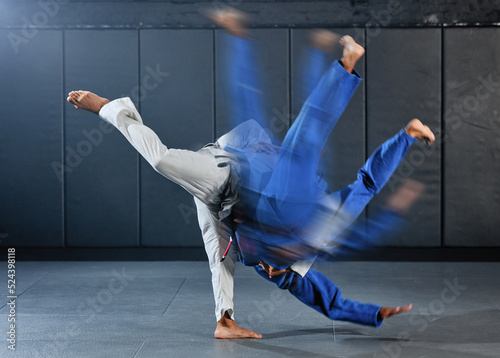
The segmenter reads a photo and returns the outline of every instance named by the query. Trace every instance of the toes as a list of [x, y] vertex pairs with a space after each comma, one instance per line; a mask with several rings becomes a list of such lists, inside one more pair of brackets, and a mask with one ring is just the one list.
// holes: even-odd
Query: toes
[[258, 334], [253, 331], [250, 331], [251, 335], [250, 334], [250, 338], [262, 338], [262, 335]]
[[71, 91], [73, 92], [70, 92], [67, 98], [67, 101], [72, 104], [74, 105], [74, 107], [78, 109], [79, 108], [78, 104], [79, 105], [77, 97], [76, 98], [77, 94], [74, 92], [76, 91]]
[[435, 141], [435, 137], [432, 131], [429, 127], [425, 125], [424, 127], [426, 131], [425, 137], [426, 141], [426, 144], [430, 145], [431, 144]]
[[68, 95], [68, 101], [74, 104], [74, 103], [78, 101], [78, 95], [77, 91], [71, 91]]

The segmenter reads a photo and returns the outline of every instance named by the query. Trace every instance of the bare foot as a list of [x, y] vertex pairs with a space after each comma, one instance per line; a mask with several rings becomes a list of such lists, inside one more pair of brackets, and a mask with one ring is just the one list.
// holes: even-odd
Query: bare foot
[[244, 38], [248, 38], [248, 33], [245, 27], [248, 17], [244, 12], [228, 7], [227, 9], [223, 9], [208, 11], [206, 12], [206, 16], [217, 24], [225, 28], [227, 32], [235, 36]]
[[217, 327], [214, 333], [214, 337], [218, 339], [229, 339], [252, 338], [262, 338], [262, 335], [256, 333], [250, 330], [245, 329], [238, 326], [234, 320], [230, 319], [227, 311], [222, 318], [221, 318], [217, 324]]
[[311, 46], [318, 49], [323, 52], [328, 53], [332, 53], [339, 41], [340, 36], [336, 33], [325, 29], [316, 30], [312, 31], [310, 38]]
[[68, 94], [67, 101], [71, 103], [78, 109], [83, 109], [89, 111], [93, 113], [98, 114], [101, 108], [106, 104], [110, 102], [108, 99], [99, 96], [91, 92], [79, 90], [80, 91], [73, 91]]
[[405, 128], [406, 133], [411, 136], [420, 140], [425, 140], [426, 144], [429, 145], [435, 141], [435, 137], [433, 133], [428, 126], [422, 124], [420, 120], [415, 118], [411, 120]]
[[409, 311], [412, 309], [412, 304], [409, 305], [404, 307], [388, 308], [390, 307], [382, 307], [378, 313], [377, 318], [378, 320], [382, 320], [386, 318], [390, 317], [394, 315]]
[[351, 74], [354, 69], [355, 65], [357, 62], [363, 55], [365, 51], [361, 45], [357, 44], [351, 36], [345, 35], [340, 39], [340, 43], [344, 48], [342, 58], [341, 60], [344, 68]]

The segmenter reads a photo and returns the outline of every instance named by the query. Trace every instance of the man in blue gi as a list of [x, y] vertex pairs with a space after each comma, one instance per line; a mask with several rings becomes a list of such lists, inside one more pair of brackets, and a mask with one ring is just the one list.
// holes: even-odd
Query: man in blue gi
[[[228, 79], [236, 110], [232, 117], [241, 122], [253, 118], [217, 141], [218, 145], [235, 154], [247, 168], [239, 171], [243, 183], [239, 191], [241, 208], [237, 214], [239, 226], [236, 232], [242, 261], [247, 265], [255, 265], [260, 275], [271, 280], [281, 288], [288, 289], [302, 301], [333, 319], [340, 319], [378, 326], [389, 311], [393, 314], [410, 309], [410, 305], [401, 309], [388, 309], [368, 304], [364, 305], [342, 299], [338, 290], [326, 277], [313, 270], [308, 271], [311, 262], [294, 262], [299, 258], [306, 258], [304, 251], [283, 250], [297, 231], [296, 223], [313, 213], [315, 205], [324, 197], [324, 185], [318, 188], [316, 175], [320, 152], [328, 135], [360, 80], [357, 76], [348, 76], [364, 50], [349, 37], [344, 37], [340, 43], [346, 47], [342, 61], [343, 71], [338, 63], [334, 63], [315, 90], [309, 98], [288, 134], [282, 147], [274, 150], [270, 139], [258, 124], [261, 120], [258, 75], [253, 64], [250, 37], [242, 26], [241, 13], [230, 12], [213, 14], [212, 18], [227, 29], [230, 35], [224, 39], [231, 57]], [[356, 218], [374, 194], [378, 192], [390, 176], [416, 137], [425, 138], [431, 143], [434, 139], [432, 132], [417, 120], [413, 120], [408, 126], [376, 151], [360, 171], [356, 182], [344, 189], [329, 196], [337, 205], [334, 211], [338, 219], [333, 229], [339, 233]], [[230, 289], [218, 291], [214, 288], [216, 295], [216, 313], [220, 318], [216, 334], [234, 325], [232, 303], [232, 278], [237, 254], [233, 252], [224, 263], [218, 263], [216, 258], [212, 259], [212, 272], [222, 271], [217, 284]], [[206, 244], [211, 241], [220, 243], [216, 249], [207, 252], [218, 253], [219, 259], [231, 237], [231, 228], [218, 231], [214, 228], [221, 226], [205, 211], [201, 202], [197, 201], [200, 225]], [[271, 179], [263, 183], [267, 171], [272, 172]], [[319, 123], [314, 131], [310, 128], [314, 120]], [[219, 310], [225, 303], [230, 308]], [[319, 248], [317, 242], [312, 254]], [[219, 282], [231, 281], [224, 286]], [[273, 245], [277, 250], [269, 252]], [[219, 294], [228, 290], [230, 294]], [[282, 264], [275, 262], [284, 259]], [[293, 230], [287, 230], [291, 224]], [[271, 264], [282, 268], [274, 268]]]

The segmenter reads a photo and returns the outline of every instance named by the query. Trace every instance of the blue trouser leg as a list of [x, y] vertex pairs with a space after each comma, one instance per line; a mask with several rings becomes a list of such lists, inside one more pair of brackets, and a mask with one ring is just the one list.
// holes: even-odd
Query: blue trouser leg
[[334, 62], [322, 77], [320, 81], [305, 103], [300, 113], [288, 132], [283, 143], [276, 166], [264, 191], [264, 196], [275, 198], [280, 218], [285, 224], [293, 224], [299, 221], [306, 211], [304, 205], [304, 198], [308, 198], [314, 204], [321, 194], [316, 184], [317, 172], [321, 152], [331, 131], [340, 117], [361, 80], [358, 76], [347, 72], [338, 62]]
[[263, 94], [259, 70], [258, 70], [255, 59], [254, 42], [249, 40], [226, 34], [223, 39], [225, 45], [227, 61], [227, 70], [226, 85], [228, 89], [229, 101], [231, 105], [231, 119], [233, 128], [247, 120], [252, 119], [258, 122], [265, 129], [263, 111]]
[[[338, 236], [338, 233], [345, 229], [355, 221], [365, 208], [373, 197], [382, 189], [402, 160], [406, 154], [409, 148], [417, 139], [410, 136], [403, 130], [402, 130], [378, 147], [372, 154], [361, 169], [358, 171], [357, 180], [345, 188], [329, 195], [341, 204], [337, 212], [338, 217], [342, 219], [336, 221], [337, 226], [332, 228], [332, 232], [328, 240], [332, 243], [349, 246], [348, 237], [342, 236]], [[367, 243], [369, 236], [365, 236], [362, 240], [358, 240], [358, 249], [362, 248], [361, 246]], [[375, 240], [380, 239], [382, 234], [372, 238]], [[355, 241], [350, 242], [356, 247]], [[394, 227], [398, 220], [394, 220]], [[391, 228], [384, 229], [389, 232]], [[371, 236], [371, 232], [367, 233]]]
[[340, 212], [354, 219], [359, 216], [371, 199], [381, 190], [395, 170], [399, 165], [406, 154], [409, 148], [417, 139], [410, 136], [403, 130], [402, 130], [378, 147], [372, 154], [361, 169], [358, 172], [357, 180], [347, 187], [331, 195], [340, 196], [341, 205]]
[[339, 289], [336, 285], [325, 276], [316, 270], [310, 269], [306, 275], [302, 277], [292, 272], [289, 272], [272, 278], [259, 266], [255, 266], [256, 272], [266, 279], [276, 284], [279, 288], [287, 290], [302, 302], [333, 320], [339, 320], [378, 327], [382, 324], [382, 320], [378, 320], [377, 316], [381, 306], [368, 303], [361, 303], [343, 298]]

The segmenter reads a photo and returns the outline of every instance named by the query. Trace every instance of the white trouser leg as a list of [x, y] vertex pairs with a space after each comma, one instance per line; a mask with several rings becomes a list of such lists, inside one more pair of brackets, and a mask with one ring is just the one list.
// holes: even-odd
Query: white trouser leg
[[230, 174], [230, 166], [218, 167], [216, 158], [207, 150], [203, 149], [197, 152], [167, 148], [153, 131], [142, 123], [142, 119], [131, 100], [127, 98], [121, 98], [104, 105], [99, 114], [101, 118], [115, 126], [127, 139], [131, 144], [157, 172], [181, 186], [194, 196], [198, 198], [206, 204], [212, 204], [218, 200], [219, 194], [225, 186]]
[[231, 223], [227, 220], [218, 220], [212, 212], [199, 200], [195, 197], [195, 203], [197, 208], [198, 220], [203, 237], [205, 249], [208, 257], [210, 269], [212, 273], [212, 283], [215, 302], [215, 313], [218, 322], [226, 311], [234, 321], [233, 289], [234, 287], [234, 276], [235, 264], [237, 260], [237, 251], [234, 245], [232, 245], [228, 254], [223, 262], [220, 261], [228, 245], [230, 236], [232, 235]]

